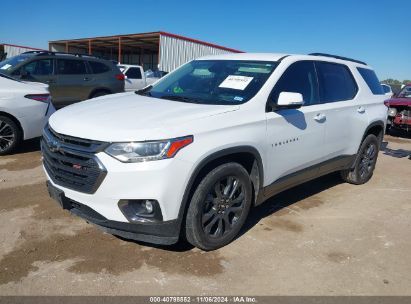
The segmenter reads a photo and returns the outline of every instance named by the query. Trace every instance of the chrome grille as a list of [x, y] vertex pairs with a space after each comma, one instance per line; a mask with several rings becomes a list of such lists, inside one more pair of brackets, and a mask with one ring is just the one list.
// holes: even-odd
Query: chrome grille
[[90, 194], [96, 191], [106, 176], [106, 170], [95, 154], [103, 150], [109, 145], [103, 142], [93, 141], [64, 135], [56, 133], [48, 126], [44, 129], [43, 138], [41, 142], [41, 148], [43, 156], [43, 163], [46, 170], [52, 181], [58, 185], [77, 191]]

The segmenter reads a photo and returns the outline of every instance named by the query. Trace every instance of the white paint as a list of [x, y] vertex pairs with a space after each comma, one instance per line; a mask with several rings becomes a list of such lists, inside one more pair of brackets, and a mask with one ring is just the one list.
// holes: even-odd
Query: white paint
[[[118, 200], [127, 197], [157, 199], [163, 212], [164, 221], [178, 218], [181, 202], [189, 180], [198, 165], [211, 154], [226, 149], [241, 146], [251, 146], [261, 155], [264, 172], [261, 186], [266, 186], [276, 181], [281, 177], [320, 163], [341, 155], [355, 155], [367, 126], [376, 120], [386, 121], [386, 108], [383, 103], [384, 95], [377, 96], [373, 94], [357, 71], [357, 66], [366, 67], [357, 63], [325, 57], [302, 55], [290, 55], [282, 60], [257, 94], [246, 103], [239, 105], [206, 105], [159, 99], [128, 93], [110, 95], [73, 105], [56, 112], [50, 119], [50, 125], [56, 132], [77, 137], [110, 142], [123, 142], [168, 139], [190, 135], [194, 135], [194, 142], [178, 152], [174, 158], [140, 163], [122, 163], [103, 152], [96, 154], [109, 173], [94, 195], [82, 193], [58, 186], [64, 191], [66, 196], [74, 200], [87, 205], [109, 219], [126, 222], [125, 218], [117, 206]], [[301, 60], [318, 60], [345, 64], [351, 71], [359, 87], [359, 91], [353, 100], [306, 106], [297, 109], [266, 112], [266, 102], [275, 84], [290, 65]], [[282, 54], [228, 54], [216, 56], [208, 56], [199, 60], [245, 60], [274, 62], [285, 56]], [[326, 116], [326, 121], [318, 122], [314, 118], [319, 112]], [[366, 109], [365, 115], [357, 112], [358, 105]], [[280, 146], [275, 146], [279, 142], [285, 143]]]

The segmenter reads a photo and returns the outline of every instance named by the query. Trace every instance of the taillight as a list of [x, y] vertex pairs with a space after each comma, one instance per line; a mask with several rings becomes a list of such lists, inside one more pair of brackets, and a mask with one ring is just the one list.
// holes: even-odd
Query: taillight
[[125, 79], [125, 78], [124, 74], [120, 73], [121, 74], [116, 74], [115, 76], [117, 80], [124, 81]]
[[27, 94], [29, 95], [25, 95], [24, 97], [30, 99], [42, 102], [48, 102], [49, 100], [50, 94]]

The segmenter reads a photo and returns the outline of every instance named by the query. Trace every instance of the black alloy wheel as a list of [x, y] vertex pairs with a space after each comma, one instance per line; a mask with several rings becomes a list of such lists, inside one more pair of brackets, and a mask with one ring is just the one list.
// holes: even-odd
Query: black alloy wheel
[[204, 250], [213, 250], [224, 246], [231, 242], [239, 233], [248, 215], [252, 202], [252, 186], [249, 174], [245, 168], [239, 164], [233, 162], [220, 165], [204, 176], [195, 190], [190, 203], [187, 213], [185, 225], [186, 239], [193, 245]]
[[202, 226], [205, 233], [212, 238], [218, 238], [227, 234], [238, 222], [245, 207], [245, 200], [244, 187], [240, 180], [234, 176], [229, 176], [220, 179], [208, 193], [205, 201], [202, 216]]
[[361, 158], [359, 164], [359, 174], [361, 179], [366, 179], [372, 172], [374, 168], [376, 161], [376, 156], [378, 149], [375, 143], [371, 142], [372, 143], [367, 144], [361, 156]]
[[353, 184], [358, 185], [366, 183], [372, 177], [376, 164], [381, 140], [373, 134], [368, 134], [365, 138], [361, 144], [356, 157], [355, 161], [350, 169], [342, 170], [341, 175], [344, 181]]

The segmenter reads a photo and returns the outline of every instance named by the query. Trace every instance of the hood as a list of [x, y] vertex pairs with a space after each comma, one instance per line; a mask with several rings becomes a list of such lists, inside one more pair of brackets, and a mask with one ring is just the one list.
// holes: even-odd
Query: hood
[[411, 106], [411, 98], [393, 98], [385, 101], [385, 104], [389, 106]]
[[50, 126], [57, 132], [63, 134], [81, 138], [111, 142], [152, 140], [169, 138], [190, 135], [190, 129], [186, 126], [197, 123], [205, 118], [237, 110], [240, 106], [222, 105], [204, 105], [167, 100], [137, 95], [133, 92], [110, 95], [86, 101], [63, 108], [52, 115], [49, 121]]

